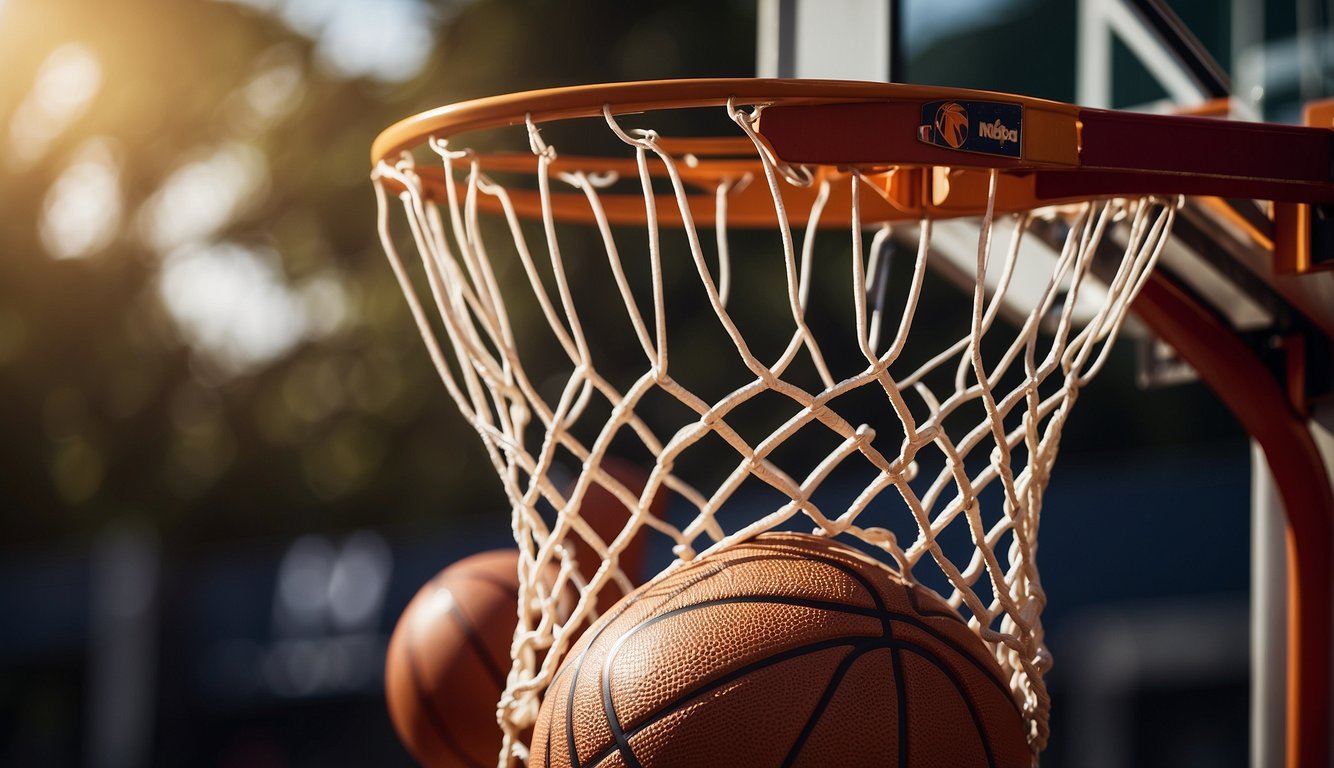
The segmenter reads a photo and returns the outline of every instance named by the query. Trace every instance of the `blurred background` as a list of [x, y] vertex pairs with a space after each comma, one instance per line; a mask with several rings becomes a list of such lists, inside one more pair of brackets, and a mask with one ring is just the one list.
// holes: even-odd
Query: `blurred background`
[[[508, 509], [477, 438], [445, 397], [374, 236], [368, 146], [383, 126], [428, 107], [502, 92], [583, 82], [755, 74], [756, 5], [746, 0], [633, 3], [608, 0], [0, 0], [0, 766], [279, 766], [410, 765], [390, 728], [381, 694], [384, 645], [401, 608], [428, 577], [465, 553], [507, 545]], [[1080, 401], [1047, 502], [1041, 563], [1050, 599], [1055, 737], [1045, 765], [1069, 764], [1082, 727], [1120, 727], [1137, 765], [1245, 764], [1248, 447], [1240, 428], [1200, 384], [1144, 392], [1135, 386], [1135, 351], [1128, 346]], [[1074, 4], [1058, 0], [916, 1], [905, 3], [908, 79], [1074, 100]], [[1223, 61], [1230, 36], [1208, 2], [1172, 2]], [[1192, 640], [1190, 659], [1134, 654], [1133, 648], [1154, 632]], [[1129, 83], [1122, 104], [1157, 98]]]

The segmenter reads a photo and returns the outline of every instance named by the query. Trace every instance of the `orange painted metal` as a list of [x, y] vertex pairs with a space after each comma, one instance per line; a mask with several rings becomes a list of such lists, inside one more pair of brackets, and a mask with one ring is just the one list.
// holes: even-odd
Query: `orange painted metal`
[[1330, 734], [1331, 624], [1334, 619], [1334, 596], [1330, 553], [1334, 546], [1334, 494], [1319, 451], [1302, 417], [1290, 406], [1286, 391], [1234, 333], [1161, 273], [1153, 273], [1133, 306], [1134, 312], [1191, 364], [1262, 448], [1287, 514], [1288, 579], [1287, 584], [1288, 624], [1286, 765], [1290, 768], [1330, 765]]
[[857, 102], [918, 103], [939, 99], [1004, 101], [1023, 105], [1026, 114], [1049, 113], [1055, 120], [1076, 121], [1077, 107], [1046, 100], [977, 90], [856, 81], [736, 78], [732, 79], [690, 79], [629, 82], [556, 88], [495, 96], [445, 106], [399, 121], [381, 133], [371, 147], [372, 166], [425, 143], [429, 137], [444, 139], [470, 131], [524, 124], [526, 118], [538, 124], [555, 120], [585, 117], [602, 117], [604, 106], [616, 115], [664, 109], [722, 106], [733, 100], [738, 106], [836, 104]]
[[[620, 83], [541, 90], [480, 99], [443, 107], [400, 121], [384, 131], [372, 145], [372, 164], [390, 160], [432, 138], [443, 140], [470, 131], [575, 118], [592, 118], [661, 109], [762, 105], [759, 132], [778, 158], [791, 163], [879, 171], [895, 168], [944, 168], [986, 175], [994, 168], [1023, 181], [1000, 193], [1001, 210], [1024, 210], [1035, 200], [1046, 205], [1095, 197], [1155, 194], [1217, 195], [1303, 202], [1334, 202], [1334, 182], [1326, 173], [1334, 152], [1334, 132], [1326, 128], [1262, 124], [1189, 116], [1167, 116], [1086, 109], [1050, 101], [985, 91], [846, 81], [740, 79], [701, 79]], [[961, 101], [1001, 101], [1023, 107], [1022, 157], [963, 152], [918, 140], [924, 105], [949, 99]], [[733, 138], [681, 139], [673, 152], [710, 157], [742, 147]], [[938, 203], [936, 215], [975, 215], [982, 212], [936, 194], [925, 197]]]

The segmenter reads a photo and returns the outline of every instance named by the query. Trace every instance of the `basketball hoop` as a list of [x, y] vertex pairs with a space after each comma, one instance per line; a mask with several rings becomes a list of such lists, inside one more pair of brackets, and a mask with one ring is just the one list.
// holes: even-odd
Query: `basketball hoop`
[[[1082, 388], [1100, 371], [1171, 230], [1183, 195], [1204, 193], [1297, 201], [1333, 201], [1327, 132], [1186, 118], [1128, 116], [1004, 94], [836, 81], [698, 80], [566, 88], [466, 102], [400, 122], [378, 137], [372, 152], [382, 243], [445, 388], [481, 438], [512, 505], [522, 593], [508, 686], [500, 705], [506, 760], [527, 755], [520, 739], [567, 648], [593, 618], [598, 594], [612, 583], [629, 592], [620, 557], [635, 541], [670, 545], [679, 565], [772, 529], [793, 528], [854, 542], [893, 561], [906, 581], [936, 588], [992, 651], [1028, 724], [1033, 756], [1047, 744], [1049, 700], [1042, 678], [1051, 663], [1040, 621], [1045, 599], [1035, 558], [1042, 503], [1067, 419]], [[926, 277], [946, 229], [973, 232], [970, 297], [921, 312], [935, 288]], [[618, 535], [602, 539], [579, 516], [585, 494], [600, 486], [621, 501], [626, 517]], [[734, 135], [704, 138], [670, 136], [653, 122], [689, 109], [719, 113]], [[621, 484], [602, 465], [613, 446], [652, 469], [642, 494]], [[605, 140], [602, 153], [566, 154], [543, 131], [567, 123]], [[486, 152], [458, 143], [459, 133], [506, 130], [528, 143], [528, 152]], [[582, 578], [574, 543], [602, 560], [593, 577]], [[553, 607], [569, 584], [580, 590], [578, 606], [567, 616]], [[672, 515], [649, 514], [650, 504], [665, 488], [677, 501]], [[1218, 147], [1259, 145], [1268, 152], [1264, 165]], [[401, 237], [419, 252], [420, 270], [399, 258]], [[890, 264], [893, 245], [909, 246], [911, 264]], [[406, 152], [429, 146], [434, 166]], [[571, 489], [557, 479], [569, 469], [579, 473]], [[560, 569], [554, 586], [536, 576]], [[1126, 136], [1145, 151], [1123, 152]]]

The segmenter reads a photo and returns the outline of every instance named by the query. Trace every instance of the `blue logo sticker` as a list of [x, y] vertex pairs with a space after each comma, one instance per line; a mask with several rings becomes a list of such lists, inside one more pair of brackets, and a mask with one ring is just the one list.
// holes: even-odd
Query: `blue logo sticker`
[[1022, 156], [1022, 128], [1023, 104], [1001, 102], [942, 100], [923, 104], [918, 132], [919, 141], [953, 150], [1018, 158]]

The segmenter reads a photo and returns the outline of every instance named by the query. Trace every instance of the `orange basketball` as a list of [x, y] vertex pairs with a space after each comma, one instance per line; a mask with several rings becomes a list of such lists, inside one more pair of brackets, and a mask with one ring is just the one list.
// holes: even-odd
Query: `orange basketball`
[[987, 648], [933, 592], [906, 584], [894, 571], [842, 544], [814, 536], [770, 533], [698, 560], [636, 590], [588, 630], [571, 651], [546, 694], [534, 732], [530, 766], [695, 766], [699, 765], [800, 766], [1029, 766], [1024, 720]]
[[[495, 765], [501, 747], [502, 733], [495, 712], [511, 665], [510, 649], [517, 620], [518, 550], [494, 550], [466, 558], [445, 569], [419, 591], [402, 614], [390, 641], [386, 661], [386, 695], [391, 716], [400, 738], [422, 765], [443, 768]], [[607, 542], [621, 530], [630, 513], [609, 491], [594, 483], [586, 494], [580, 513]], [[637, 466], [607, 455], [602, 465], [610, 475], [638, 495], [648, 476]], [[642, 536], [623, 552], [620, 565], [632, 578], [641, 571], [645, 550]], [[591, 578], [601, 561], [590, 547], [579, 540], [573, 544], [584, 578]], [[603, 611], [621, 597], [614, 584], [600, 596], [599, 606]], [[667, 502], [667, 492], [657, 494], [650, 509], [655, 514], [662, 514]], [[566, 610], [572, 609], [577, 596], [572, 587], [563, 602]]]
[[510, 646], [517, 619], [518, 583], [517, 572], [518, 550], [511, 549], [486, 552], [468, 557], [446, 568], [419, 591], [401, 616], [388, 646], [385, 675], [386, 696], [393, 725], [410, 752], [426, 767], [495, 766], [503, 738], [495, 710], [510, 667]]
[[[580, 514], [606, 543], [610, 543], [620, 532], [632, 513], [610, 491], [595, 482], [590, 485], [580, 509]], [[600, 465], [608, 474], [637, 496], [643, 491], [650, 476], [639, 466], [611, 455], [605, 455]], [[647, 536], [642, 534], [633, 538], [620, 557], [619, 566], [636, 585], [642, 582]], [[580, 566], [581, 575], [587, 580], [591, 580], [602, 563], [601, 559], [582, 538], [572, 537], [566, 541]], [[602, 614], [624, 596], [614, 581], [598, 595], [596, 610]], [[661, 487], [648, 506], [650, 514], [660, 518], [666, 515], [670, 493]]]

